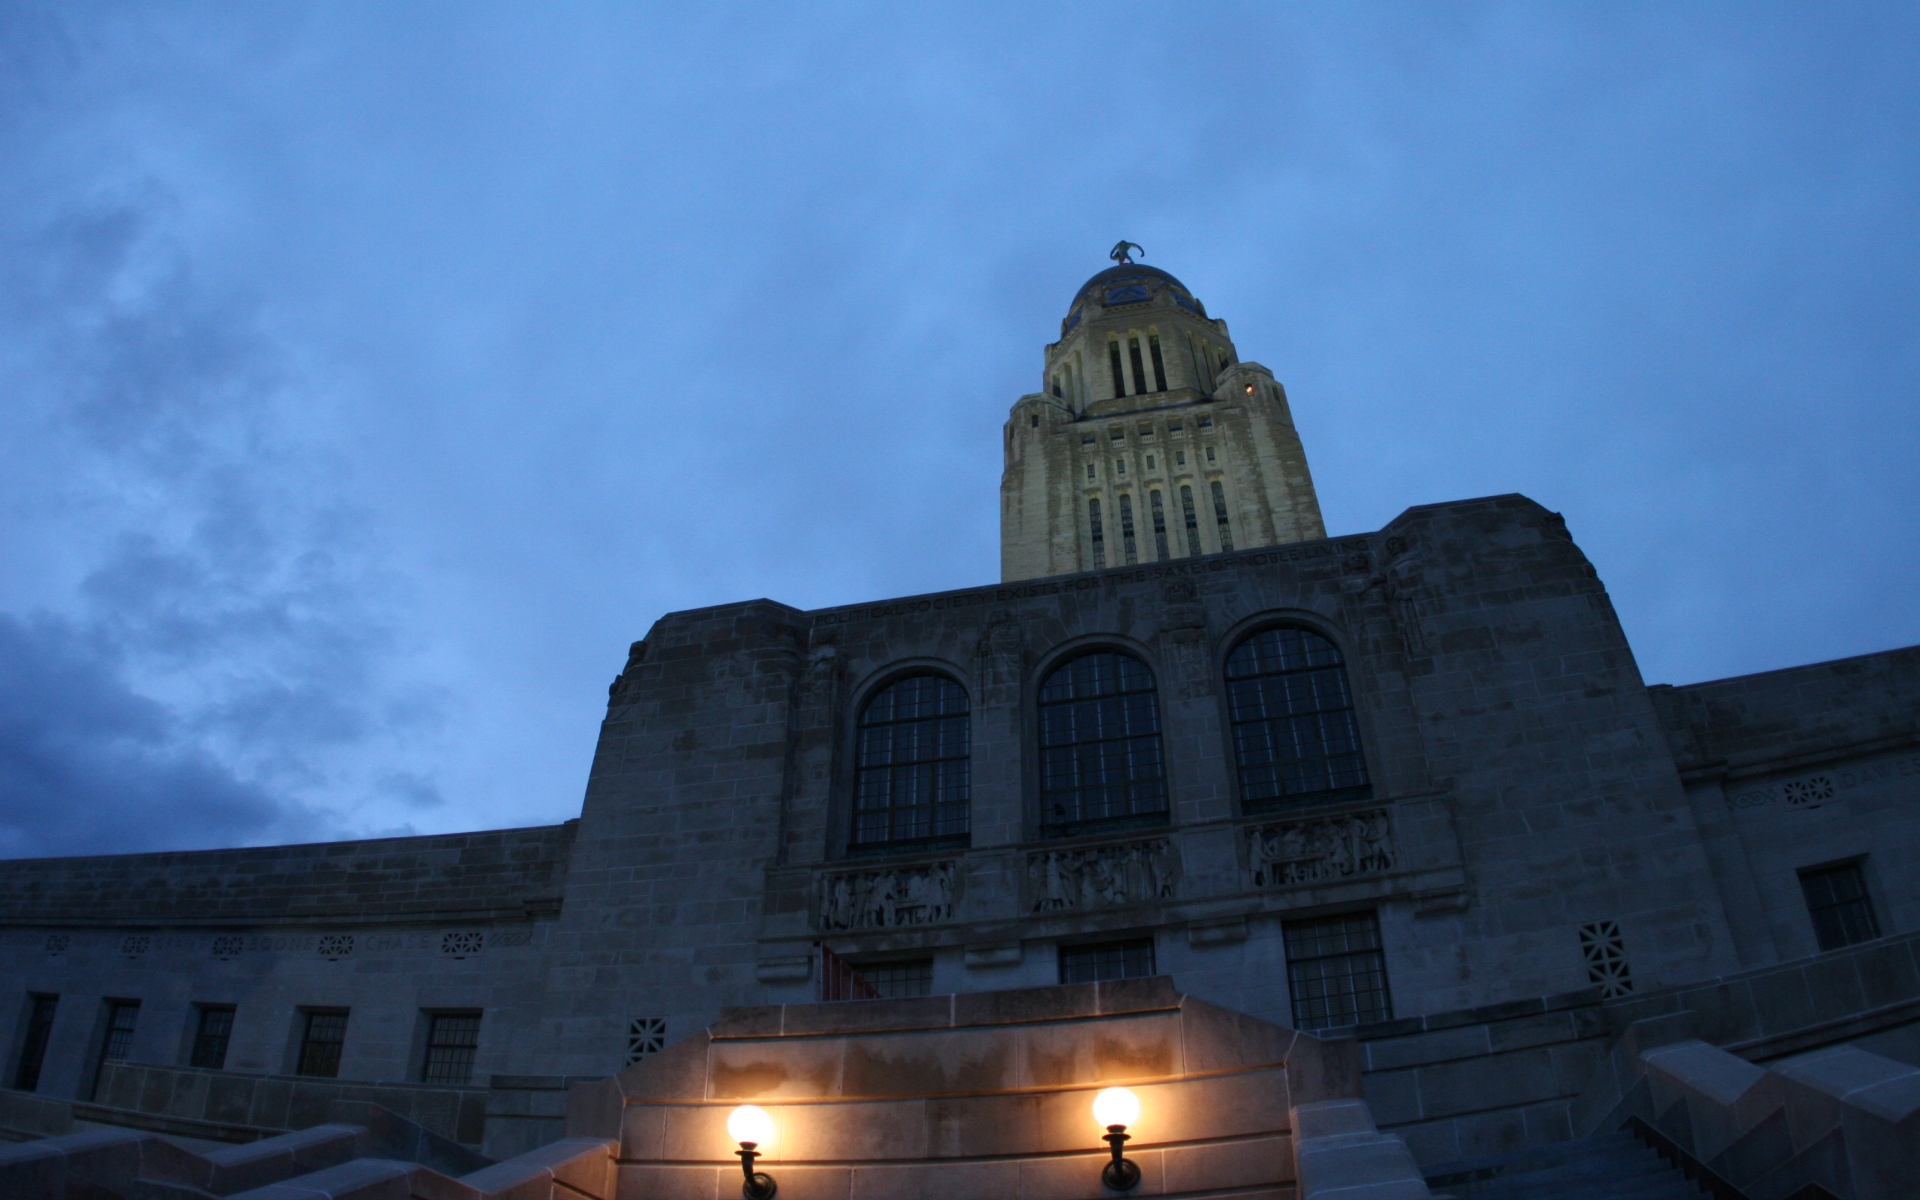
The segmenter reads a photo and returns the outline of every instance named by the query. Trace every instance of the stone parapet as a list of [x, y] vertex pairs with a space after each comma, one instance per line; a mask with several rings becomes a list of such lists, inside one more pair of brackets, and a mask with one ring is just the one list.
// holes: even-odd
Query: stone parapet
[[518, 920], [557, 913], [563, 893], [577, 821], [554, 826], [447, 835], [272, 847], [12, 861], [0, 873], [0, 926], [165, 928], [305, 921], [350, 922], [359, 925], [437, 920]]

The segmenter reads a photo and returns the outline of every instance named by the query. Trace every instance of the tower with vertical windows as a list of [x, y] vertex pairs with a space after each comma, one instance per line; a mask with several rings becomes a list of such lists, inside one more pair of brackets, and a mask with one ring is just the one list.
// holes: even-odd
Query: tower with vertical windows
[[1001, 517], [1003, 581], [1159, 562], [1238, 549], [1321, 539], [1326, 535], [1307, 463], [1283, 388], [1266, 367], [1239, 359], [1224, 321], [1207, 315], [1204, 304], [1173, 275], [1122, 256], [1119, 264], [1092, 277], [1080, 288], [1062, 322], [1060, 339], [1046, 348], [1042, 390], [1019, 399], [1005, 427]]

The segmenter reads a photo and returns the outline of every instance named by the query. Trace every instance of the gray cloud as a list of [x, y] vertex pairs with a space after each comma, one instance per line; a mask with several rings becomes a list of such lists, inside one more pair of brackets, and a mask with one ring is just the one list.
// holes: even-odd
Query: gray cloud
[[330, 831], [328, 823], [244, 780], [199, 747], [162, 705], [129, 689], [111, 661], [79, 631], [52, 617], [25, 622], [0, 613], [0, 803], [0, 856], [95, 854], [315, 837]]

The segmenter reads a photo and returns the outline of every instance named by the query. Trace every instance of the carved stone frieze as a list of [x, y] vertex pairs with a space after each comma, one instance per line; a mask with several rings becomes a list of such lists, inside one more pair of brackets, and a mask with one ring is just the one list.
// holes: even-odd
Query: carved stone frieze
[[1168, 841], [1162, 838], [1102, 846], [1034, 852], [1028, 855], [1030, 910], [1036, 912], [1074, 910], [1135, 904], [1170, 898], [1174, 895], [1175, 865]]
[[955, 864], [946, 862], [840, 873], [821, 878], [819, 899], [820, 927], [824, 930], [880, 929], [934, 924], [952, 920]]
[[1267, 823], [1246, 830], [1252, 879], [1255, 888], [1280, 887], [1336, 881], [1360, 875], [1383, 873], [1394, 869], [1396, 857], [1388, 811], [1382, 809], [1297, 821]]

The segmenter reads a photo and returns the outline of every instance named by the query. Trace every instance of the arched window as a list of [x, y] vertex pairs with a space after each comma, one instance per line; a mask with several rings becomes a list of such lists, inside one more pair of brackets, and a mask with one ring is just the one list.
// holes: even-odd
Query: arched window
[[1369, 785], [1346, 673], [1339, 651], [1326, 639], [1302, 629], [1280, 628], [1257, 633], [1237, 646], [1226, 661], [1226, 684], [1243, 804], [1252, 811], [1298, 801], [1323, 801], [1368, 794]]
[[894, 843], [962, 839], [970, 832], [969, 703], [965, 690], [945, 676], [922, 674], [905, 677], [875, 694], [862, 710], [858, 725], [856, 798], [851, 841], [856, 849]]
[[1040, 763], [1043, 824], [1049, 833], [1071, 832], [1085, 824], [1165, 815], [1168, 805], [1154, 676], [1144, 663], [1129, 655], [1111, 651], [1094, 651], [1076, 656], [1056, 668], [1042, 685], [1039, 696]]

